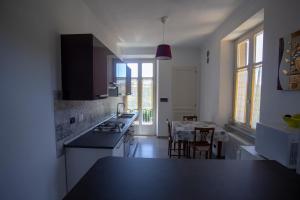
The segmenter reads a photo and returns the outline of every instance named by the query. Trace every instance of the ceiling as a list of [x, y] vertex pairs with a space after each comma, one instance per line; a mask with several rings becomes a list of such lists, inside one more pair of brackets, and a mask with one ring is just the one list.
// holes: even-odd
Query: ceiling
[[193, 47], [199, 47], [205, 36], [212, 33], [244, 0], [108, 0], [84, 0], [88, 6], [96, 16], [101, 23], [105, 24], [105, 28], [110, 31], [121, 41], [117, 44], [122, 47], [148, 47], [155, 46], [162, 42], [162, 25], [159, 18], [165, 15], [169, 16], [166, 26], [166, 42], [174, 46]]

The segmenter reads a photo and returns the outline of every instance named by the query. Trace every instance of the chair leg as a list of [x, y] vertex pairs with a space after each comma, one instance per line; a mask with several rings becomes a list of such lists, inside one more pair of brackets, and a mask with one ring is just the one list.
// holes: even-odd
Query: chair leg
[[183, 142], [179, 141], [178, 144], [178, 158], [182, 157], [181, 156], [181, 147], [182, 149], [181, 145], [182, 147], [181, 143]]
[[185, 140], [183, 143], [183, 154], [186, 158], [187, 154], [187, 144]]
[[170, 159], [172, 155], [171, 156], [172, 147], [172, 143], [173, 142], [169, 141], [168, 150], [168, 154]]
[[196, 149], [194, 145], [193, 150], [193, 159], [195, 159], [195, 153]]

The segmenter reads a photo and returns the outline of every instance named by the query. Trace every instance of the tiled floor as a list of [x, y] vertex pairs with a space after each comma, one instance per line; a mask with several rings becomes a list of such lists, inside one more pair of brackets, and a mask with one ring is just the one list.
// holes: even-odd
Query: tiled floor
[[155, 136], [136, 136], [136, 137], [138, 140], [139, 145], [138, 146], [134, 157], [139, 158], [168, 158], [168, 139], [166, 138], [158, 138]]
[[[135, 158], [169, 158], [168, 153], [168, 139], [166, 138], [159, 138], [155, 136], [134, 136], [137, 138], [138, 142], [139, 143], [135, 153]], [[205, 159], [205, 154], [203, 153], [202, 155], [198, 155], [198, 154], [195, 156], [199, 159]], [[181, 157], [181, 159], [187, 159], [189, 158]], [[172, 159], [177, 159], [177, 157], [172, 157]]]

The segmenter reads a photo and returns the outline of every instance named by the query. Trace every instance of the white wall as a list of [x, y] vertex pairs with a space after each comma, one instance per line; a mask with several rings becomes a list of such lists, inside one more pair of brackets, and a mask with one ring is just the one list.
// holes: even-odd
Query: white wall
[[[262, 81], [261, 122], [271, 124], [282, 123], [281, 116], [287, 113], [300, 113], [300, 92], [295, 92], [277, 91], [276, 86], [278, 51], [278, 39], [282, 36], [300, 29], [300, 21], [297, 13], [300, 5], [300, 1], [296, 0], [281, 1], [281, 0], [254, 0], [247, 1], [238, 8], [206, 41], [202, 48], [204, 55], [207, 49], [211, 51], [211, 62], [207, 64], [203, 62], [201, 65], [201, 73], [200, 96], [205, 98], [200, 98], [200, 116], [201, 120], [212, 120], [221, 125], [225, 124], [229, 119], [232, 114], [231, 109], [226, 109], [232, 101], [232, 86], [233, 88], [232, 76], [228, 73], [230, 69], [227, 64], [227, 69], [224, 71], [224, 64], [221, 60], [227, 50], [222, 49], [222, 39], [224, 38], [248, 19], [262, 9], [264, 9], [264, 28], [265, 32], [264, 49], [264, 63]], [[226, 93], [222, 88], [226, 85]]]
[[[172, 60], [163, 61], [159, 61], [157, 67], [157, 111], [158, 109], [157, 116], [157, 136], [168, 136], [167, 126], [165, 122], [167, 118], [172, 121], [172, 66], [194, 66], [200, 69], [200, 49], [192, 48], [184, 48], [172, 47], [172, 56], [173, 56]], [[135, 48], [121, 48], [122, 55], [134, 55], [138, 57], [143, 56], [149, 57], [150, 56], [155, 57], [156, 47], [144, 47], [140, 48], [135, 47]], [[159, 102], [159, 98], [168, 98], [169, 102]]]
[[[176, 47], [172, 49], [172, 54], [173, 58], [169, 61], [159, 61], [158, 74], [159, 72], [159, 78], [158, 101], [161, 97], [170, 99], [168, 103], [164, 102], [158, 102], [158, 125], [157, 136], [168, 136], [167, 125], [165, 122], [167, 118], [172, 121], [172, 67], [176, 67], [193, 66], [199, 69], [200, 67], [201, 57], [200, 53], [201, 53], [199, 49], [183, 48], [176, 48]], [[199, 99], [197, 92], [197, 99]], [[198, 92], [200, 90], [197, 88]], [[198, 114], [198, 108], [197, 111]], [[199, 72], [198, 75], [199, 77]]]
[[53, 91], [60, 89], [59, 67], [60, 63], [60, 48], [59, 33], [93, 33], [113, 50], [117, 52], [116, 43], [101, 25], [81, 0], [29, 0], [25, 1], [1, 0], [0, 5], [0, 89], [1, 93], [0, 104], [1, 108], [0, 127], [0, 189], [1, 199], [17, 199], [46, 200], [61, 199], [65, 192], [64, 156], [57, 160], [56, 155], [53, 98]]
[[277, 84], [277, 74], [279, 38], [290, 33], [300, 30], [300, 20], [299, 16], [300, 0], [290, 0], [282, 1], [278, 0], [271, 3], [266, 3], [265, 10], [265, 21], [264, 26], [265, 30], [264, 41], [264, 64], [262, 80], [261, 118], [261, 123], [272, 124], [282, 123], [282, 116], [289, 113], [290, 114], [300, 113], [300, 91], [291, 92], [285, 91], [280, 91], [276, 90]]

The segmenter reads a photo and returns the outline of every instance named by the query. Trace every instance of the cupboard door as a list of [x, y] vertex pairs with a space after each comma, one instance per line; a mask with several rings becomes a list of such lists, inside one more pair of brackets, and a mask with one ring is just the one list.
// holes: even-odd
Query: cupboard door
[[126, 68], [126, 95], [131, 95], [131, 70], [127, 65]]
[[68, 100], [83, 100], [92, 99], [92, 81], [91, 77], [93, 72], [92, 69], [93, 62], [92, 61], [93, 57], [92, 42], [92, 35], [83, 34], [81, 35], [61, 35], [61, 61], [62, 79], [63, 99]]
[[118, 86], [118, 95], [122, 95], [120, 96], [126, 95], [126, 79], [127, 73], [126, 64], [120, 60], [118, 59], [114, 59], [114, 78], [115, 81]]
[[93, 49], [93, 91], [94, 99], [105, 98], [108, 96], [108, 92], [107, 75], [107, 50], [103, 48], [95, 46]]

